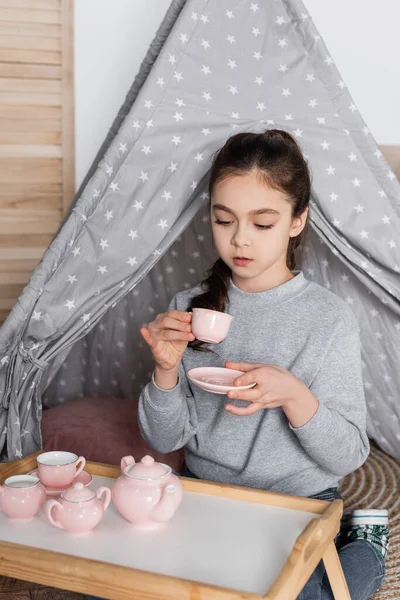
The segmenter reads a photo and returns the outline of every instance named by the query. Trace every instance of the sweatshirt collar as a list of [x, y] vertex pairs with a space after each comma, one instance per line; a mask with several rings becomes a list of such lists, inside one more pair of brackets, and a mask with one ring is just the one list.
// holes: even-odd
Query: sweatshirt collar
[[292, 271], [295, 276], [286, 282], [275, 287], [261, 292], [246, 292], [236, 286], [231, 279], [229, 285], [228, 291], [230, 303], [245, 302], [259, 303], [264, 306], [279, 303], [288, 299], [290, 299], [301, 292], [308, 286], [308, 282], [301, 271]]

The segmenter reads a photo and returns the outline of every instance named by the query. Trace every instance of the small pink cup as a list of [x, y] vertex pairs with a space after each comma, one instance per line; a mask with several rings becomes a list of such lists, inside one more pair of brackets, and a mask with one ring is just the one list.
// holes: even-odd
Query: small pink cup
[[233, 319], [231, 315], [224, 313], [218, 311], [200, 308], [193, 308], [192, 313], [192, 319], [191, 323], [192, 333], [195, 335], [196, 339], [209, 343], [218, 343], [224, 340], [227, 335]]
[[50, 488], [64, 488], [70, 486], [76, 477], [83, 469], [86, 463], [85, 457], [78, 457], [75, 453], [60, 451], [51, 451], [40, 454], [37, 458], [39, 478], [42, 484]]
[[39, 511], [46, 499], [45, 489], [37, 477], [25, 475], [18, 475], [7, 478], [2, 486], [0, 486], [0, 511], [4, 512], [9, 518], [23, 521], [32, 519]]

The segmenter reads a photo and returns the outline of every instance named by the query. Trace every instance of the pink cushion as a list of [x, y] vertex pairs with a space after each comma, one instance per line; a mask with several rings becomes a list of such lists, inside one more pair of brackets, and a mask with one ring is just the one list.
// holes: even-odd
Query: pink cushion
[[76, 399], [42, 411], [42, 429], [43, 449], [48, 450], [61, 450], [73, 452], [79, 456], [84, 456], [87, 460], [115, 465], [119, 465], [121, 458], [127, 455], [133, 455], [137, 462], [148, 453], [157, 461], [164, 462], [179, 472], [183, 463], [183, 450], [176, 451], [168, 454], [162, 454], [152, 449], [142, 438], [137, 421], [137, 402], [124, 399], [104, 398], [94, 398], [89, 397]]

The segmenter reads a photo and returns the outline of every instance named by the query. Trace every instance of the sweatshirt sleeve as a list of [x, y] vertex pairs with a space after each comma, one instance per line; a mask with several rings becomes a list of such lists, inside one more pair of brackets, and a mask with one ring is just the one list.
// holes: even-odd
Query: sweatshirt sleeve
[[[153, 372], [151, 380], [142, 391], [139, 398], [138, 415], [138, 422], [143, 437], [150, 446], [159, 452], [168, 453], [183, 447], [197, 431], [197, 418], [193, 396], [187, 383], [184, 367], [181, 362], [178, 383], [173, 389], [167, 390], [161, 388], [156, 385]], [[177, 309], [176, 295], [170, 303], [169, 309]]]
[[354, 317], [349, 313], [349, 317], [342, 320], [337, 327], [331, 343], [319, 369], [309, 388], [319, 402], [319, 408], [311, 420], [301, 427], [295, 428], [289, 424], [305, 451], [320, 465], [341, 478], [354, 471], [364, 463], [369, 453], [369, 442], [366, 431], [366, 406], [362, 378], [360, 342], [358, 326]]

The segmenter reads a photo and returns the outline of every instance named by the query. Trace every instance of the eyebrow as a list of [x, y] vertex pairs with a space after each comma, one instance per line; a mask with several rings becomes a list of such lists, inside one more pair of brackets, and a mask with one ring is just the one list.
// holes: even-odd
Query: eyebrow
[[[269, 208], [261, 208], [263, 209], [259, 209], [251, 211], [250, 211], [249, 215], [257, 215], [266, 214], [279, 215], [281, 214], [277, 211], [273, 209]], [[234, 212], [230, 209], [221, 204], [217, 204], [212, 205], [212, 209], [215, 210], [217, 209], [222, 210], [234, 215]]]

